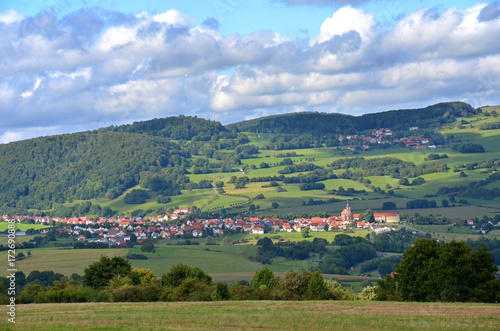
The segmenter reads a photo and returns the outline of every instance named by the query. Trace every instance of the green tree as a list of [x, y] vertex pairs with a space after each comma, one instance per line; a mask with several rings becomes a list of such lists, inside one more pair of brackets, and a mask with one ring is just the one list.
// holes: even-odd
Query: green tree
[[393, 210], [397, 208], [396, 204], [395, 203], [390, 201], [387, 201], [383, 203], [382, 208], [384, 210]]
[[272, 288], [276, 286], [277, 284], [277, 280], [276, 280], [272, 271], [266, 267], [256, 272], [251, 282], [251, 288], [255, 289], [259, 289], [263, 285], [269, 287], [267, 288]]
[[401, 178], [399, 181], [399, 185], [409, 186], [410, 184], [407, 178]]
[[117, 256], [110, 258], [104, 254], [100, 259], [100, 260], [88, 266], [84, 269], [83, 284], [97, 289], [101, 289], [105, 287], [112, 278], [117, 275], [124, 277], [129, 275], [132, 269], [130, 262], [122, 257]]
[[154, 253], [155, 251], [155, 246], [153, 241], [152, 240], [148, 240], [144, 242], [143, 243], [141, 249], [142, 252], [150, 252]]
[[309, 237], [309, 230], [306, 228], [305, 228], [301, 230], [301, 234], [303, 238], [305, 238]]
[[326, 299], [328, 295], [328, 293], [325, 280], [321, 274], [320, 270], [318, 268], [318, 270], [314, 272], [312, 276], [308, 286], [310, 295], [314, 299]]
[[476, 301], [494, 302], [500, 295], [493, 290], [500, 286], [499, 281], [495, 279], [495, 274], [499, 269], [493, 262], [490, 252], [482, 246], [474, 249], [462, 242], [440, 243], [431, 239], [418, 239], [413, 247], [404, 253], [402, 262], [395, 266], [397, 291], [404, 301], [457, 301], [461, 302]]
[[167, 273], [163, 274], [161, 279], [161, 283], [163, 287], [167, 287], [174, 288], [178, 286], [186, 279], [197, 278], [203, 281], [208, 284], [212, 284], [212, 278], [208, 275], [202, 270], [198, 268], [194, 267], [194, 268], [187, 265], [177, 264], [170, 269]]
[[279, 281], [276, 292], [279, 299], [284, 300], [298, 300], [305, 299], [309, 292], [309, 284], [312, 278], [312, 272], [305, 270], [288, 270], [283, 277]]

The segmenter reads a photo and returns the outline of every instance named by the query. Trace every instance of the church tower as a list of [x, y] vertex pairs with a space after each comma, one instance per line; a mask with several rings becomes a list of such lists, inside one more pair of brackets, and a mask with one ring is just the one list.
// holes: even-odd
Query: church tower
[[342, 221], [346, 221], [350, 222], [354, 221], [354, 218], [352, 213], [351, 208], [349, 204], [349, 200], [347, 200], [347, 204], [346, 208], [342, 211], [341, 216]]

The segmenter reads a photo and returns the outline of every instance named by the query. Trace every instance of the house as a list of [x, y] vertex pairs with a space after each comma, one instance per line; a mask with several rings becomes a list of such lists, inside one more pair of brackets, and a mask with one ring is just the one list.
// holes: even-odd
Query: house
[[357, 148], [357, 146], [353, 145], [349, 145], [347, 149], [351, 151], [355, 151]]
[[415, 131], [419, 130], [419, 127], [417, 126], [410, 126], [409, 129], [409, 131]]
[[470, 226], [474, 225], [474, 221], [472, 220], [467, 220], [467, 224]]
[[398, 212], [385, 212], [381, 213], [374, 213], [374, 215], [375, 221], [379, 222], [388, 223], [399, 223], [400, 221], [400, 216]]
[[327, 223], [326, 221], [322, 221], [322, 222], [315, 223], [311, 223], [310, 226], [310, 230], [314, 232], [325, 231], [325, 229], [324, 228]]
[[283, 223], [283, 230], [281, 231], [287, 232], [291, 232], [293, 231], [289, 223]]
[[264, 234], [264, 231], [262, 227], [258, 226], [254, 226], [252, 230], [252, 234]]

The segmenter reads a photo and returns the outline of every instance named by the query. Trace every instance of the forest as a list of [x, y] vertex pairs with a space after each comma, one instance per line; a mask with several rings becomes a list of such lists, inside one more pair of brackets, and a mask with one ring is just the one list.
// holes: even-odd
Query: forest
[[291, 133], [300, 134], [304, 132], [315, 132], [319, 134], [328, 134], [333, 132], [343, 134], [355, 134], [361, 131], [372, 129], [385, 128], [391, 128], [394, 130], [407, 130], [409, 126], [417, 126], [421, 128], [435, 127], [447, 123], [454, 121], [456, 117], [467, 117], [474, 114], [478, 111], [466, 103], [460, 102], [449, 102], [434, 105], [421, 109], [410, 109], [389, 111], [373, 114], [366, 114], [358, 117], [341, 114], [327, 114], [312, 112], [272, 116], [234, 124], [229, 127], [237, 127], [241, 130], [253, 132]]

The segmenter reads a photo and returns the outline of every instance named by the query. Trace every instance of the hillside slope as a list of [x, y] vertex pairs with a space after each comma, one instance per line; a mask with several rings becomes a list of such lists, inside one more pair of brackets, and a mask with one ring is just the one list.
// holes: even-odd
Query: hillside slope
[[272, 116], [231, 124], [229, 128], [234, 126], [243, 131], [257, 132], [288, 133], [292, 133], [315, 132], [319, 134], [337, 133], [346, 134], [354, 134], [360, 131], [381, 128], [391, 128], [394, 130], [403, 130], [407, 129], [409, 125], [423, 128], [434, 127], [447, 123], [451, 123], [458, 117], [467, 117], [471, 115], [476, 114], [476, 110], [468, 104], [461, 102], [449, 102], [445, 103], [441, 103], [420, 109], [411, 109], [395, 110], [377, 113], [366, 114], [358, 117], [354, 116], [334, 113], [330, 114], [313, 112], [306, 112]]

